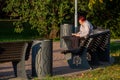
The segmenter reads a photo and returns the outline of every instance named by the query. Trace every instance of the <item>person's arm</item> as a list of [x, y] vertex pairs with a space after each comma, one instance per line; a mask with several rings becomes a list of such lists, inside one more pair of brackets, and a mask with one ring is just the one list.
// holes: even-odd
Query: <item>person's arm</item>
[[85, 37], [89, 34], [90, 30], [90, 24], [87, 22], [86, 22], [81, 26], [80, 31], [79, 33], [80, 37]]
[[87, 25], [85, 26], [81, 26], [80, 31], [78, 33], [74, 33], [71, 35], [78, 37], [84, 37], [89, 33], [89, 29]]
[[86, 37], [89, 33], [89, 27], [87, 25], [83, 30], [79, 32], [80, 37]]

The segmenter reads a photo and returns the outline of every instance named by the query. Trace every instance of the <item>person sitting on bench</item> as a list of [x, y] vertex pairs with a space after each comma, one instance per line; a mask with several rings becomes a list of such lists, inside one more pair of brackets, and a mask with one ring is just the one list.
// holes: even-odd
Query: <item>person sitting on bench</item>
[[90, 34], [91, 34], [93, 30], [93, 26], [86, 18], [85, 14], [80, 14], [79, 19], [78, 17], [79, 23], [80, 25], [81, 23], [79, 30], [79, 32], [75, 33], [73, 33], [71, 38], [72, 42], [72, 48], [75, 49], [79, 47], [79, 45], [80, 47], [86, 37]]

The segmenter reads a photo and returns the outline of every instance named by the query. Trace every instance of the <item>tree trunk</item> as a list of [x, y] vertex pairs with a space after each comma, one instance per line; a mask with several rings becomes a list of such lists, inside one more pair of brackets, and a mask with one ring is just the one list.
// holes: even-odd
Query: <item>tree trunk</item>
[[52, 39], [57, 37], [57, 34], [59, 30], [58, 26], [55, 24], [52, 26], [52, 29], [50, 33], [49, 38]]

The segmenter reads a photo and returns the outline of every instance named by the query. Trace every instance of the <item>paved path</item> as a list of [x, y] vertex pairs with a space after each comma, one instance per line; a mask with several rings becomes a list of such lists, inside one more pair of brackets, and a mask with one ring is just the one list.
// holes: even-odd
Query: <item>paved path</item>
[[[60, 51], [60, 43], [58, 42], [54, 42], [53, 45], [53, 76], [68, 76], [74, 74], [81, 73], [81, 72], [86, 70], [74, 69], [70, 69], [68, 65], [66, 60], [65, 59], [64, 54], [61, 54]], [[14, 75], [12, 66], [13, 65], [9, 62], [5, 63], [0, 63], [0, 80], [6, 80], [12, 78], [14, 78]], [[30, 58], [26, 61], [25, 65], [27, 73], [28, 76], [31, 77], [31, 55]]]
[[[60, 51], [60, 43], [58, 42], [54, 42], [53, 45], [53, 76], [61, 76], [65, 75], [63, 76], [68, 75], [80, 72], [80, 70], [74, 69], [70, 69], [68, 65], [66, 60], [65, 59], [64, 54], [61, 54]], [[12, 66], [11, 62], [6, 62], [8, 63], [0, 63], [0, 80], [3, 79], [3, 80], [11, 78], [14, 78], [14, 75]], [[25, 65], [26, 63], [25, 67], [26, 65], [26, 69], [28, 76], [31, 76], [31, 55], [30, 58], [26, 61]]]

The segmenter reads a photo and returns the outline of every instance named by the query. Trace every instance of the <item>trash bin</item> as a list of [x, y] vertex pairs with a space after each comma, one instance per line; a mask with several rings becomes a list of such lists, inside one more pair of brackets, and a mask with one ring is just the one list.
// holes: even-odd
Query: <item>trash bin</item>
[[51, 39], [49, 40], [50, 39], [46, 40], [39, 41], [37, 42], [39, 43], [35, 42], [37, 44], [33, 45], [32, 52], [32, 59], [33, 57], [32, 62], [32, 66], [33, 64], [32, 70], [33, 68], [32, 72], [33, 70], [32, 74], [33, 76], [37, 76], [40, 80], [41, 79], [47, 76], [52, 76], [52, 61], [53, 61], [52, 57], [53, 49], [52, 40]]
[[35, 67], [35, 64], [36, 60], [35, 62], [36, 56], [37, 55], [39, 50], [41, 47], [41, 42], [43, 42], [39, 40], [35, 40], [33, 41], [32, 50], [32, 75], [33, 77], [37, 77], [37, 75]]
[[73, 31], [73, 28], [71, 24], [62, 24], [60, 27], [60, 48], [64, 49], [68, 49], [71, 48], [71, 40], [69, 39], [66, 40], [61, 37], [66, 36], [71, 36]]

